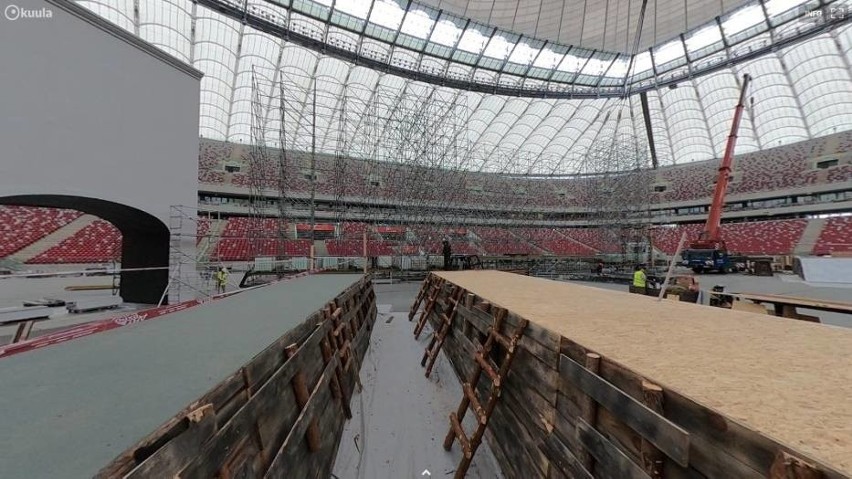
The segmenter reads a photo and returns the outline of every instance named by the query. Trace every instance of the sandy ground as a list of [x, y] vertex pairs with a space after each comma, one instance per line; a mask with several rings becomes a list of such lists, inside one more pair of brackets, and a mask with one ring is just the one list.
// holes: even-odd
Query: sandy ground
[[852, 329], [677, 302], [659, 302], [654, 298], [493, 271], [440, 272], [454, 283], [621, 364], [666, 388], [677, 391], [750, 427], [848, 473], [852, 471]]
[[[408, 310], [419, 288], [419, 283], [376, 285], [379, 314], [368, 351], [361, 370], [361, 379], [364, 389], [353, 397], [353, 419], [346, 423], [333, 474], [339, 479], [377, 479], [422, 478], [424, 470], [429, 470], [433, 478], [442, 478], [452, 474], [462, 458], [458, 444], [449, 452], [443, 450], [442, 443], [449, 427], [448, 414], [457, 408], [462, 395], [461, 386], [445, 356], [440, 355], [430, 379], [425, 378], [419, 359], [429, 340], [428, 328], [417, 342], [413, 336], [413, 323], [408, 321]], [[485, 442], [478, 450], [467, 476], [472, 479], [490, 479], [503, 477], [488, 446]], [[474, 428], [466, 424], [469, 431]]]

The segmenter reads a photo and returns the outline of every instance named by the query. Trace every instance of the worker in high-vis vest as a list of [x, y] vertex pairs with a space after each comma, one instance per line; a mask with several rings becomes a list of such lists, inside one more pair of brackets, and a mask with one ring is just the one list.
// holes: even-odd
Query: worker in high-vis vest
[[221, 267], [217, 272], [215, 276], [216, 283], [217, 289], [217, 293], [225, 293], [227, 284], [228, 272], [225, 267]]
[[642, 264], [636, 266], [634, 272], [633, 277], [633, 281], [631, 287], [631, 292], [639, 294], [646, 294], [647, 278], [644, 268]]

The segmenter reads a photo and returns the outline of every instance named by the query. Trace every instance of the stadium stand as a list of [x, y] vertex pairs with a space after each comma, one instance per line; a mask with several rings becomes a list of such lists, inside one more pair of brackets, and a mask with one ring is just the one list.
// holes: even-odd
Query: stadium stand
[[769, 255], [788, 254], [792, 252], [802, 235], [807, 224], [807, 220], [779, 220], [777, 221], [764, 221], [745, 223], [730, 223], [722, 225], [722, 237], [726, 242], [729, 251], [744, 254]]
[[82, 215], [79, 211], [48, 208], [38, 208], [15, 206], [0, 206], [0, 258], [5, 257], [39, 240], [70, 223]]
[[[330, 256], [363, 256], [363, 240], [326, 240], [326, 246]], [[369, 240], [367, 244], [367, 252], [368, 256], [387, 256], [395, 254], [392, 243], [383, 241]]]
[[[451, 175], [439, 170], [427, 172], [415, 171], [420, 166], [390, 169], [376, 163], [350, 158], [342, 159], [343, 174], [349, 179], [343, 192], [333, 191], [326, 175], [332, 174], [337, 165], [332, 157], [318, 155], [317, 163], [317, 181], [317, 192], [363, 198], [369, 196], [416, 201], [434, 200], [436, 194], [449, 191], [465, 191], [462, 203], [471, 203], [499, 205], [510, 203], [520, 197], [546, 208], [588, 206], [598, 185], [594, 177], [547, 179], [513, 178], [498, 182], [501, 187], [494, 189], [494, 179], [485, 180], [487, 173], [473, 172]], [[814, 160], [848, 151], [852, 142], [852, 132], [843, 132], [806, 141], [737, 156], [734, 163], [734, 179], [729, 188], [729, 194], [741, 194], [847, 181], [852, 177], [852, 165], [844, 164], [825, 170], [814, 169]], [[666, 191], [654, 194], [656, 201], [668, 202], [704, 199], [711, 195], [718, 166], [718, 159], [660, 168], [651, 180], [654, 184], [665, 185]], [[245, 189], [250, 185], [246, 152], [243, 145], [232, 146], [216, 141], [203, 139], [199, 161], [199, 181], [208, 184], [228, 183]], [[289, 177], [288, 188], [295, 193], [308, 193], [310, 184], [302, 167], [308, 161], [305, 153], [291, 152], [287, 160], [300, 172]], [[277, 187], [274, 161], [265, 163], [262, 173], [266, 186]], [[414, 186], [413, 179], [426, 177], [434, 184], [445, 185], [444, 189], [408, 187]], [[224, 173], [224, 164], [243, 164], [240, 172]], [[483, 184], [492, 184], [492, 190], [477, 190]]]
[[102, 263], [121, 260], [121, 233], [109, 222], [102, 220], [96, 220], [73, 235], [28, 261], [29, 264], [71, 264]]
[[619, 253], [621, 249], [618, 245], [620, 240], [606, 237], [605, 232], [597, 228], [572, 228], [563, 230], [563, 234], [570, 238], [595, 250], [601, 253]]
[[[272, 218], [264, 218], [259, 225], [259, 231], [251, 231], [258, 226], [253, 226], [253, 219], [245, 217], [233, 217], [228, 220], [222, 232], [221, 239], [210, 256], [211, 261], [243, 261], [251, 259], [255, 256], [277, 256], [282, 254], [289, 256], [305, 256], [309, 254], [311, 244], [310, 240], [284, 240], [283, 245], [277, 237], [279, 225], [278, 219]], [[260, 238], [251, 238], [255, 234], [261, 234]]]
[[819, 255], [826, 255], [836, 253], [848, 253], [852, 252], [852, 217], [846, 216], [844, 217], [836, 217], [828, 219], [825, 226], [817, 240], [812, 253]]
[[591, 256], [595, 254], [595, 250], [585, 245], [579, 243], [564, 236], [555, 229], [549, 228], [520, 228], [515, 231], [516, 236], [526, 239], [529, 243], [546, 252], [560, 256]]
[[[354, 197], [379, 196], [389, 200], [430, 201], [438, 195], [461, 190], [460, 203], [504, 205], [519, 196], [544, 208], [589, 206], [599, 182], [594, 176], [542, 179], [518, 177], [493, 180], [492, 173], [472, 172], [451, 175], [440, 169], [421, 171], [422, 166], [388, 168], [374, 162], [318, 155], [317, 192]], [[362, 234], [368, 232], [368, 254], [385, 255], [401, 252], [439, 254], [443, 237], [449, 237], [454, 252], [462, 254], [547, 254], [578, 256], [620, 252], [614, 239], [593, 228], [537, 228], [511, 229], [491, 227], [474, 227], [471, 231], [413, 225], [399, 234], [360, 222], [345, 222], [333, 233], [335, 238], [326, 243], [330, 255], [360, 255]], [[851, 181], [852, 169], [847, 153], [852, 146], [852, 132], [845, 132], [738, 156], [734, 163], [734, 178], [729, 194], [756, 193]], [[69, 210], [0, 206], [0, 259], [35, 243], [80, 217], [81, 213]], [[731, 251], [747, 254], [791, 254], [806, 224], [804, 219], [723, 224], [722, 230]], [[249, 184], [248, 146], [201, 138], [198, 177], [201, 184], [227, 184], [247, 189]], [[716, 160], [659, 168], [651, 181], [656, 185], [665, 185], [665, 191], [654, 194], [654, 201], [667, 202], [707, 199], [711, 194], [717, 166]], [[88, 251], [82, 251], [82, 243], [92, 230], [87, 228], [68, 238], [61, 249], [58, 244], [33, 258], [29, 262], [110, 261], [120, 246], [95, 245]], [[246, 260], [250, 253], [248, 218], [233, 218], [225, 222], [221, 241], [210, 249], [211, 260]], [[815, 254], [826, 254], [848, 248], [849, 238], [848, 219], [831, 219], [813, 249]], [[282, 250], [293, 256], [309, 254], [309, 240], [276, 246], [277, 222], [271, 218], [262, 225], [272, 237], [261, 241], [260, 254], [279, 254]], [[672, 228], [656, 227], [652, 233], [656, 248], [672, 255], [683, 230], [692, 238], [698, 234], [700, 225], [681, 224]], [[309, 158], [307, 154], [292, 152], [287, 159], [297, 172], [287, 182], [294, 193], [308, 193], [310, 184], [305, 168]], [[326, 181], [338, 166], [350, 180], [343, 185], [344, 191], [330, 191], [331, 183]], [[261, 167], [268, 186], [275, 187], [275, 163], [271, 160]], [[444, 188], [424, 187], [406, 183], [409, 176], [412, 181], [425, 178]], [[210, 232], [209, 222], [199, 220], [197, 244]], [[838, 159], [837, 165], [817, 167], [818, 162]], [[227, 204], [239, 206], [243, 200], [238, 198]]]
[[211, 220], [206, 218], [199, 218], [196, 224], [197, 236], [196, 241], [196, 245], [200, 244], [202, 241], [209, 233], [211, 224]]
[[676, 225], [659, 226], [651, 229], [651, 237], [655, 248], [664, 253], [670, 255], [675, 253], [679, 242], [684, 232], [687, 232], [686, 242], [696, 238], [704, 226], [696, 224], [680, 224]]

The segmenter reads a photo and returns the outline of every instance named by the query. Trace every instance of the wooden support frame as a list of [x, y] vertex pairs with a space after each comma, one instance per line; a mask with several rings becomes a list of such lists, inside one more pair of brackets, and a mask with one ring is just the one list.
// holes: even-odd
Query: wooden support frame
[[[595, 375], [609, 384], [620, 400], [605, 406], [563, 375], [562, 362], [565, 356], [587, 371], [593, 369], [586, 357], [597, 352], [531, 322], [518, 343], [517, 357], [511, 371], [503, 381], [501, 398], [494, 410], [485, 437], [506, 477], [553, 478], [620, 477], [610, 464], [603, 464], [586, 450], [578, 435], [578, 420], [589, 418], [585, 423], [633, 465], [631, 470], [652, 478], [663, 477], [674, 479], [722, 477], [726, 479], [778, 478], [786, 476], [769, 476], [771, 468], [780, 468], [786, 474], [805, 474], [809, 469], [800, 464], [808, 464], [825, 479], [848, 479], [848, 475], [825, 463], [749, 428], [744, 424], [672, 390], [600, 353]], [[462, 383], [465, 397], [470, 396], [464, 387], [474, 370], [475, 344], [485, 339], [501, 297], [481, 297], [470, 290], [470, 284], [452, 277], [469, 273], [436, 273], [455, 286], [468, 286], [442, 350]], [[629, 397], [635, 407], [654, 418], [654, 426], [663, 419], [688, 435], [688, 443], [681, 442], [680, 464], [669, 453], [677, 457], [680, 453], [650, 441], [644, 426], [618, 405]], [[441, 296], [426, 319], [437, 330], [450, 287], [448, 283], [440, 292]], [[483, 380], [469, 388], [481, 399], [487, 395]], [[516, 312], [507, 311], [505, 327], [513, 326], [521, 318]], [[594, 471], [585, 470], [582, 460], [587, 453], [590, 457]], [[595, 415], [583, 414], [589, 403], [594, 403]], [[777, 456], [782, 452], [789, 457], [778, 462]]]
[[681, 466], [686, 467], [689, 463], [689, 454], [690, 438], [689, 433], [622, 391], [598, 375], [593, 373], [566, 356], [562, 355], [560, 359], [560, 376], [579, 387], [599, 404], [611, 411], [619, 411], [621, 419], [636, 432]]
[[[364, 357], [376, 317], [376, 304], [371, 282], [365, 278], [356, 282], [329, 303], [333, 308], [325, 307], [308, 317], [304, 323], [289, 331], [241, 368], [155, 431], [119, 456], [97, 474], [98, 478], [129, 477], [138, 479], [168, 477], [284, 477], [279, 472], [285, 467], [287, 477], [327, 477], [330, 473], [352, 392], [358, 381], [359, 359]], [[346, 357], [354, 374], [342, 376], [342, 361]], [[340, 326], [338, 338], [347, 337], [347, 342], [337, 342], [332, 330]]]

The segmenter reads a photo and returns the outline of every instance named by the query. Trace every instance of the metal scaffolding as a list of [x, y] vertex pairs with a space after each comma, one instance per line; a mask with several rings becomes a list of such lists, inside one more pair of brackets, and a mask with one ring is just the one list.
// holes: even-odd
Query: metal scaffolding
[[[650, 187], [653, 177], [646, 143], [628, 128], [634, 117], [630, 101], [616, 103], [588, 125], [590, 143], [576, 146], [571, 155], [552, 159], [544, 151], [534, 155], [523, 150], [502, 148], [474, 137], [468, 128], [474, 106], [468, 106], [461, 95], [444, 95], [430, 88], [378, 84], [371, 88], [349, 85], [330, 77], [316, 78], [254, 68], [252, 72], [252, 141], [241, 163], [248, 170], [235, 173], [231, 182], [242, 177], [249, 189], [250, 257], [289, 258], [306, 255], [305, 244], [311, 247], [311, 256], [385, 257], [390, 256], [426, 257], [440, 253], [442, 239], [448, 239], [456, 252], [487, 255], [499, 250], [521, 255], [541, 255], [536, 228], [548, 227], [552, 223], [542, 215], [556, 214], [585, 205], [573, 218], [586, 217], [614, 247], [605, 251], [623, 255], [646, 251]], [[578, 181], [553, 181], [570, 164]], [[239, 162], [240, 144], [223, 150]], [[499, 209], [482, 205], [502, 205]]]

